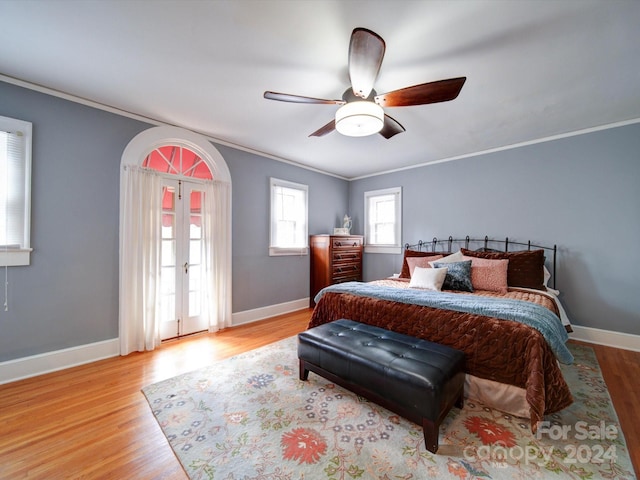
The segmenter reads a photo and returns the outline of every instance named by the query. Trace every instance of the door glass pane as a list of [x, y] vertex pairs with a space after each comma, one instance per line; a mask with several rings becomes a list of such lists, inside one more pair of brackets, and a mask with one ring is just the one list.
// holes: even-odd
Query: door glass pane
[[201, 297], [200, 293], [201, 285], [201, 269], [200, 265], [202, 261], [202, 226], [201, 205], [203, 192], [196, 190], [192, 190], [190, 195], [189, 214], [189, 276], [188, 313], [190, 318], [201, 314]]
[[201, 205], [203, 194], [203, 192], [196, 190], [192, 190], [190, 197], [190, 239], [197, 239], [202, 238], [202, 231]]
[[175, 240], [171, 239], [167, 240], [162, 240], [161, 263], [162, 266], [175, 266], [176, 262], [175, 247]]
[[175, 215], [171, 214], [162, 214], [162, 238], [165, 239], [174, 238], [175, 236], [174, 231], [175, 233]]
[[162, 234], [161, 247], [161, 312], [160, 314], [162, 322], [174, 322], [176, 318], [176, 235], [175, 188], [170, 186], [163, 186], [162, 201], [162, 225], [161, 230]]
[[162, 222], [162, 238], [165, 239], [175, 238], [175, 188], [163, 186], [162, 209], [163, 209]]
[[192, 317], [200, 315], [200, 290], [196, 291], [189, 291], [189, 316]]
[[190, 242], [189, 257], [189, 261], [190, 265], [200, 265], [202, 261], [201, 260], [201, 240], [191, 240]]
[[167, 266], [161, 268], [161, 322], [174, 321], [175, 319], [175, 302], [176, 280], [176, 275], [175, 264]]
[[201, 267], [198, 265], [191, 265], [189, 272], [189, 317], [200, 315], [201, 305], [201, 296], [200, 292], [201, 288]]
[[190, 239], [198, 239], [202, 238], [201, 217], [192, 215], [190, 221]]
[[163, 212], [175, 212], [175, 190], [173, 187], [163, 186], [162, 206]]
[[190, 267], [189, 271], [190, 285], [190, 291], [199, 290], [201, 282], [201, 268], [198, 264]]

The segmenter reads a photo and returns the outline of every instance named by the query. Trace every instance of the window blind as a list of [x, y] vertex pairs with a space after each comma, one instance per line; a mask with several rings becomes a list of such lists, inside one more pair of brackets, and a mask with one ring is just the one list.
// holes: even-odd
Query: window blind
[[20, 132], [10, 132], [0, 131], [0, 214], [3, 218], [0, 222], [0, 246], [6, 248], [24, 248], [26, 243], [25, 233], [26, 211], [25, 199], [26, 177], [25, 146], [24, 135]]

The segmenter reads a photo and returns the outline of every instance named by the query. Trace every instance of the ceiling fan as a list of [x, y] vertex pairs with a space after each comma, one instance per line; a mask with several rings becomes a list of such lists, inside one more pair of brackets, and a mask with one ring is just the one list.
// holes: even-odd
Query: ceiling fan
[[308, 136], [323, 136], [335, 130], [347, 136], [365, 136], [377, 133], [388, 139], [406, 130], [400, 123], [385, 113], [382, 107], [395, 107], [419, 105], [449, 101], [457, 98], [467, 77], [461, 77], [425, 83], [404, 88], [378, 95], [373, 86], [381, 66], [385, 51], [385, 42], [379, 35], [365, 28], [355, 28], [352, 32], [349, 49], [348, 67], [351, 86], [343, 94], [341, 100], [330, 100], [268, 91], [264, 91], [264, 98], [286, 102], [313, 104], [334, 104], [342, 106], [336, 111], [335, 118]]

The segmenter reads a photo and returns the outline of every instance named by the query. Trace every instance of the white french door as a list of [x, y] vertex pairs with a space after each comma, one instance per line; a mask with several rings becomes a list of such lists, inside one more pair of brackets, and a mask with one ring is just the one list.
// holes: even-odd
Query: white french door
[[201, 317], [203, 296], [201, 290], [203, 269], [202, 262], [204, 245], [202, 231], [202, 204], [203, 194], [202, 187], [197, 183], [182, 179], [165, 178], [163, 184], [161, 270], [161, 339], [167, 339], [209, 329], [205, 318]]

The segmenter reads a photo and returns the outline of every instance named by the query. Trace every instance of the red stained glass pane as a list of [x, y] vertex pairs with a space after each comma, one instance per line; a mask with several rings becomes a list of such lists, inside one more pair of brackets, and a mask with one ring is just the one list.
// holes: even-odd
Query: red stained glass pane
[[194, 152], [188, 149], [173, 145], [166, 145], [155, 150], [148, 155], [143, 162], [143, 166], [163, 173], [178, 174], [201, 179], [213, 179], [212, 173], [206, 163]]
[[191, 196], [190, 209], [191, 213], [201, 213], [201, 200], [202, 192], [198, 191], [193, 191], [191, 192]]
[[[194, 215], [190, 216], [190, 223], [192, 226], [201, 227], [202, 219], [203, 218], [199, 215]], [[192, 234], [192, 239], [193, 237], [193, 232], [191, 232]], [[199, 238], [197, 235], [196, 238]]]
[[187, 149], [182, 149], [182, 169], [181, 173], [186, 176], [192, 176], [191, 173], [194, 166], [200, 159], [195, 153]]
[[174, 211], [174, 195], [175, 193], [173, 188], [163, 187], [162, 208], [166, 211]]
[[162, 217], [162, 227], [164, 227], [173, 231], [174, 225], [173, 225], [175, 217], [175, 215], [173, 214], [163, 214]]
[[201, 162], [197, 164], [193, 172], [192, 176], [196, 178], [203, 179], [213, 179], [212, 174], [209, 168], [205, 162], [201, 160]]
[[167, 162], [163, 157], [158, 150], [155, 150], [148, 155], [143, 163], [143, 166], [150, 168], [157, 171], [164, 172], [168, 172], [168, 166]]
[[161, 154], [164, 158], [167, 163], [167, 169], [163, 171], [169, 173], [176, 174], [180, 172], [180, 147], [176, 146], [164, 146], [157, 149]]

